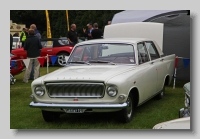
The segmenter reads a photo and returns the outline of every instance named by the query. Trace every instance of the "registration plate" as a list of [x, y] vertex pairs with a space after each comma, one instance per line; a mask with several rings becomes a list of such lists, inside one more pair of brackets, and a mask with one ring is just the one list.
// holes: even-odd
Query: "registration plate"
[[65, 109], [63, 110], [67, 113], [85, 113], [83, 112], [87, 109]]

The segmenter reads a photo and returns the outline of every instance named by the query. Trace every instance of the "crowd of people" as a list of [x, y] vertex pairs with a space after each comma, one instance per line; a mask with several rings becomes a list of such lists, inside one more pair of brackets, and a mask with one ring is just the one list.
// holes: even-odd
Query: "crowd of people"
[[[102, 30], [98, 28], [98, 23], [93, 23], [95, 24], [89, 23], [87, 25], [87, 29], [85, 28], [83, 28], [83, 35], [85, 38], [85, 40], [98, 39], [103, 38], [103, 32]], [[78, 34], [76, 30], [76, 24], [71, 24], [71, 27], [70, 32], [69, 30], [66, 36], [68, 40], [71, 45], [74, 45], [78, 43]], [[108, 25], [112, 24], [111, 23], [111, 21], [108, 21]]]
[[[41, 40], [40, 42], [41, 36], [41, 35], [37, 29], [36, 25], [35, 24], [31, 24], [29, 29], [27, 28], [23, 28], [19, 35], [19, 33], [16, 33], [12, 36], [10, 33], [10, 54], [12, 50], [13, 41], [13, 37], [15, 36], [20, 37], [20, 40], [22, 44], [22, 46], [27, 53], [27, 58], [31, 59], [30, 60], [28, 67], [26, 69], [22, 83], [28, 83], [28, 80], [33, 80], [39, 77], [40, 64], [37, 58], [38, 57], [40, 56], [40, 50], [42, 49]], [[98, 24], [97, 23], [91, 24], [93, 23], [88, 23], [87, 26], [88, 29], [83, 28], [83, 32], [85, 39], [85, 40], [98, 39], [102, 38], [103, 37], [103, 33], [101, 29], [98, 28]], [[76, 24], [71, 24], [71, 28], [70, 31], [68, 31], [66, 36], [71, 46], [72, 45], [76, 45], [78, 42], [78, 35], [76, 29]], [[112, 21], [108, 21], [108, 26], [111, 22]]]

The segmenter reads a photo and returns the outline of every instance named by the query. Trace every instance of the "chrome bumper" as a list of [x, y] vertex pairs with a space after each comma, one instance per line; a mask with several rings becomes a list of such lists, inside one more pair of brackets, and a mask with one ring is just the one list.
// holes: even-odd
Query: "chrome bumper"
[[31, 107], [40, 108], [70, 108], [85, 109], [96, 109], [94, 108], [99, 109], [116, 109], [123, 108], [127, 107], [127, 103], [119, 104], [54, 104], [40, 103], [36, 103], [32, 102], [28, 105]]

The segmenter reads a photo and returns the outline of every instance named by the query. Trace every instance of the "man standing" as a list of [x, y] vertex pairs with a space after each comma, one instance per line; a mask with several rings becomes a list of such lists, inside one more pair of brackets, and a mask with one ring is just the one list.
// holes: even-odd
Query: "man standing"
[[101, 29], [98, 28], [98, 24], [96, 23], [94, 23], [93, 26], [94, 28], [91, 34], [92, 34], [92, 38], [94, 39], [98, 39], [102, 38], [103, 34]]
[[27, 52], [27, 57], [30, 58], [31, 58], [29, 64], [28, 68], [27, 68], [25, 73], [24, 76], [23, 82], [26, 83], [28, 83], [28, 80], [32, 69], [33, 63], [34, 61], [34, 79], [38, 78], [39, 76], [40, 63], [39, 62], [37, 58], [38, 57], [40, 56], [40, 49], [42, 49], [42, 46], [40, 41], [38, 37], [34, 35], [36, 34], [35, 33], [33, 29], [29, 29], [28, 34], [29, 32], [29, 35], [26, 40], [24, 46], [24, 50], [28, 51]]
[[[36, 25], [35, 24], [31, 24], [30, 27], [30, 29], [33, 29], [35, 33], [34, 35], [37, 37], [38, 37], [39, 41], [41, 39], [41, 35], [37, 29]], [[29, 80], [34, 80], [34, 62], [33, 60], [32, 65], [33, 63], [32, 68]]]
[[76, 30], [76, 24], [71, 24], [71, 29], [67, 34], [67, 38], [71, 46], [72, 44], [73, 46], [77, 44], [78, 42], [78, 36]]
[[83, 28], [83, 31], [84, 35], [88, 40], [92, 39], [92, 34], [91, 34], [93, 30], [93, 28], [92, 23], [88, 23], [87, 25], [88, 29], [87, 32], [85, 28]]
[[20, 40], [22, 43], [22, 47], [24, 47], [24, 43], [26, 39], [26, 35], [25, 31], [26, 33], [26, 28], [23, 28], [22, 32], [20, 34]]

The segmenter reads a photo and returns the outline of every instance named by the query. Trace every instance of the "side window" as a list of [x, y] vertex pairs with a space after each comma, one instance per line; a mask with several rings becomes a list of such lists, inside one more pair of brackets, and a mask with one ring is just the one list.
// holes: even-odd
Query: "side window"
[[150, 42], [146, 42], [146, 45], [147, 49], [149, 52], [151, 59], [152, 60], [159, 58], [160, 58], [160, 57], [153, 42], [149, 41]]
[[53, 41], [41, 41], [42, 47], [45, 48], [52, 48], [53, 46]]
[[139, 64], [141, 64], [149, 61], [149, 57], [144, 43], [142, 42], [143, 43], [139, 43], [137, 44], [138, 54]]

